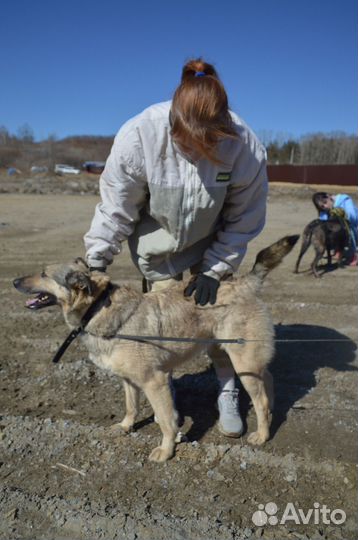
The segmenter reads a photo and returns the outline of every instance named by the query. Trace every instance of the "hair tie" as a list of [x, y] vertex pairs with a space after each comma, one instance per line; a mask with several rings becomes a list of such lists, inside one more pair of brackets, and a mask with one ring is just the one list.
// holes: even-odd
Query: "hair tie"
[[206, 75], [206, 73], [202, 71], [198, 71], [196, 72], [195, 73], [195, 77], [201, 77]]

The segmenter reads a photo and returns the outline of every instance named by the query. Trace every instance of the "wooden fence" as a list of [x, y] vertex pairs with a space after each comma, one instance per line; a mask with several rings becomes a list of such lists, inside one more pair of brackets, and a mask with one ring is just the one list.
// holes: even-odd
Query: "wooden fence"
[[305, 184], [318, 184], [336, 185], [353, 186], [357, 185], [357, 166], [353, 165], [268, 165], [268, 173], [269, 181], [285, 182]]

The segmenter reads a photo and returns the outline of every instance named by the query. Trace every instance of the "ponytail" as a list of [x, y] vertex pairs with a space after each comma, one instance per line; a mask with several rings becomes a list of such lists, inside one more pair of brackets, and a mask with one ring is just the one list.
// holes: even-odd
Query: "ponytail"
[[174, 140], [179, 143], [189, 144], [192, 149], [212, 162], [217, 164], [221, 163], [216, 154], [217, 141], [222, 138], [238, 138], [229, 112], [227, 95], [224, 87], [214, 67], [200, 59], [188, 61], [183, 68], [181, 82], [174, 95], [172, 103], [171, 114], [172, 129], [171, 134]]

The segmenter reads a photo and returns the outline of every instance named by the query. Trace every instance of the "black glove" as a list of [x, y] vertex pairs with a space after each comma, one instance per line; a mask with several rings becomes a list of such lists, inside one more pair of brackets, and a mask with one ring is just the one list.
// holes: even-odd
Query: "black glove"
[[217, 295], [217, 291], [221, 282], [213, 278], [203, 274], [197, 274], [195, 277], [184, 290], [184, 296], [191, 296], [195, 290], [194, 300], [196, 304], [203, 306], [210, 302], [211, 305], [215, 304]]
[[90, 272], [96, 271], [104, 273], [106, 272], [106, 267], [89, 267]]

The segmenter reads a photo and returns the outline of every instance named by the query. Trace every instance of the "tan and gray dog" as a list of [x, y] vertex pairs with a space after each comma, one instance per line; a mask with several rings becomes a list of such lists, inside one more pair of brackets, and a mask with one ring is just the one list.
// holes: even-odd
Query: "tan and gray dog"
[[[149, 460], [163, 462], [173, 456], [178, 429], [176, 413], [169, 384], [169, 373], [177, 366], [209, 346], [204, 339], [224, 339], [243, 338], [243, 342], [222, 343], [221, 347], [227, 352], [235, 369], [252, 400], [257, 417], [257, 430], [249, 435], [248, 440], [251, 444], [261, 445], [269, 438], [269, 412], [273, 397], [271, 376], [266, 368], [273, 355], [274, 347], [272, 322], [263, 302], [257, 296], [263, 279], [270, 270], [276, 267], [297, 242], [298, 235], [286, 237], [260, 252], [250, 273], [233, 281], [221, 283], [215, 306], [197, 307], [192, 298], [183, 297], [184, 283], [163, 291], [143, 294], [129, 287], [112, 284], [108, 275], [98, 272], [90, 272], [82, 258], [65, 265], [49, 265], [39, 274], [16, 279], [13, 284], [20, 291], [27, 294], [37, 294], [36, 298], [27, 301], [27, 306], [33, 310], [56, 304], [61, 306], [67, 324], [73, 329], [82, 329], [81, 336], [89, 352], [90, 359], [99, 366], [110, 370], [123, 378], [126, 402], [126, 413], [121, 423], [114, 426], [127, 432], [132, 429], [138, 412], [139, 389], [143, 390], [154, 411], [163, 435], [161, 445], [151, 451]], [[197, 339], [197, 342], [145, 341], [130, 341], [121, 339], [121, 335], [139, 335]]]

